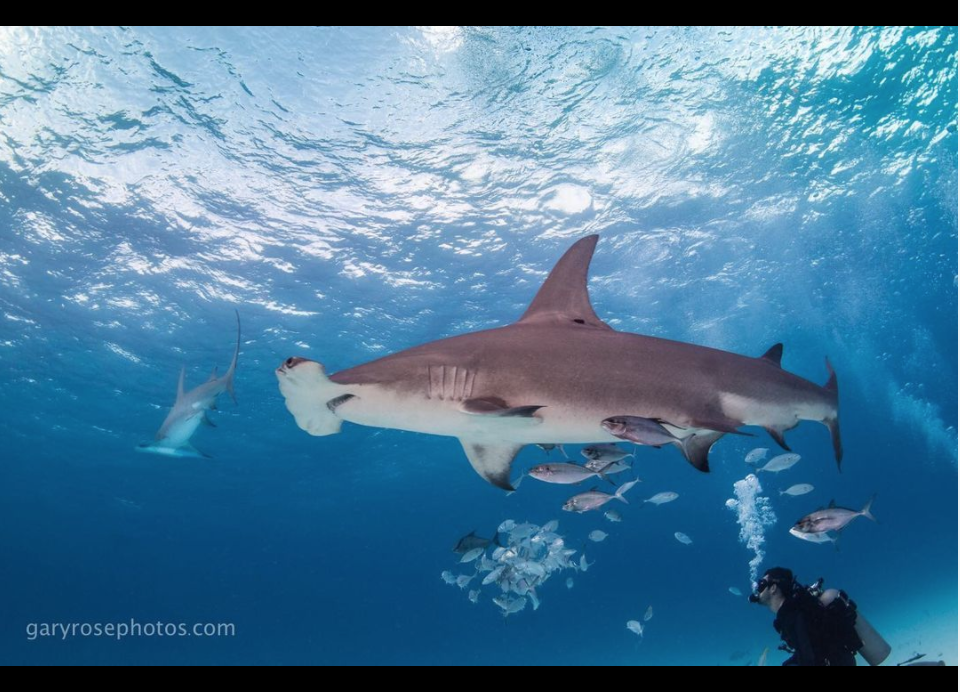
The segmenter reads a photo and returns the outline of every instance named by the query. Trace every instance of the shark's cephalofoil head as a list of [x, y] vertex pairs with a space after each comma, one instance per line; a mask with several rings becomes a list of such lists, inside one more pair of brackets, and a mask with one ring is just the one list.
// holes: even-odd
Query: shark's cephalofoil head
[[339, 405], [351, 396], [327, 377], [324, 367], [319, 362], [299, 357], [291, 357], [282, 363], [275, 372], [288, 409], [294, 416], [299, 427], [311, 434], [321, 436], [339, 432], [342, 421], [333, 412], [337, 406], [330, 406], [331, 401]]
[[[299, 357], [291, 357], [286, 359], [277, 370], [277, 374], [285, 374], [295, 368], [302, 363], [314, 363], [314, 361], [310, 361], [307, 359]], [[315, 363], [316, 365], [320, 365], [319, 363]]]

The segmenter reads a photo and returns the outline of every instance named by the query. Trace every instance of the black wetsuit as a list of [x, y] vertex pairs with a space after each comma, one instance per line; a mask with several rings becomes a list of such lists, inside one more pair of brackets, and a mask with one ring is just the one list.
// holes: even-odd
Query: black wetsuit
[[817, 633], [815, 624], [798, 597], [787, 599], [778, 612], [773, 625], [787, 646], [795, 653], [782, 664], [786, 666], [856, 666], [855, 654], [847, 651], [842, 644], [833, 640], [829, 633]]

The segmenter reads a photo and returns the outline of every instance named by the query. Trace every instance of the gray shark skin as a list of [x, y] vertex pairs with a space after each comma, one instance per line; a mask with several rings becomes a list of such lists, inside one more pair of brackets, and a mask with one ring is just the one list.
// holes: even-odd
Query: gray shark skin
[[216, 401], [221, 393], [228, 392], [235, 403], [234, 380], [240, 345], [240, 321], [237, 313], [237, 345], [230, 365], [224, 377], [218, 377], [215, 369], [209, 380], [188, 392], [185, 392], [185, 367], [181, 370], [176, 401], [156, 435], [154, 443], [138, 445], [137, 451], [176, 457], [188, 457], [209, 458], [190, 444], [191, 438], [201, 423], [213, 426], [206, 412], [215, 409]]
[[437, 340], [329, 375], [318, 361], [290, 357], [276, 371], [280, 390], [299, 427], [317, 437], [339, 432], [342, 422], [458, 437], [474, 469], [493, 485], [510, 490], [510, 466], [519, 449], [528, 444], [614, 443], [620, 441], [600, 426], [607, 417], [628, 415], [664, 421], [665, 428], [678, 439], [677, 445], [695, 468], [708, 472], [707, 451], [721, 437], [745, 425], [763, 427], [786, 449], [782, 434], [804, 420], [822, 421], [831, 431], [838, 468], [842, 454], [838, 417], [837, 380], [827, 361], [830, 379], [824, 388], [780, 368], [781, 344], [756, 358], [670, 340], [616, 331], [596, 317], [587, 292], [587, 273], [599, 237], [595, 235], [578, 240], [559, 261], [520, 320], [508, 326]]

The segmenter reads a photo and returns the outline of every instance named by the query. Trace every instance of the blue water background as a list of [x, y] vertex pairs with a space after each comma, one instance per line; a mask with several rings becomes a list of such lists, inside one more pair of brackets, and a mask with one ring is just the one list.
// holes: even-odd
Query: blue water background
[[[786, 369], [823, 384], [827, 354], [838, 372], [846, 458], [838, 475], [825, 428], [806, 422], [787, 436], [804, 460], [779, 478], [760, 477], [780, 521], [767, 534], [766, 561], [847, 589], [881, 630], [957, 619], [957, 541], [957, 28], [817, 29], [533, 29], [436, 27], [363, 29], [1, 28], [0, 39], [0, 663], [747, 664], [777, 642], [767, 613], [728, 593], [730, 586], [749, 592], [748, 559], [733, 513], [723, 506], [748, 469], [741, 458], [768, 438], [724, 438], [714, 449], [711, 475], [695, 474], [675, 450], [640, 450], [636, 499], [669, 489], [682, 496], [663, 508], [623, 507], [624, 524], [559, 512], [569, 492], [528, 481], [510, 498], [477, 478], [456, 440], [346, 425], [338, 437], [311, 438], [296, 427], [277, 389], [273, 369], [291, 354], [317, 358], [333, 371], [433, 339], [517, 320], [555, 260], [577, 237], [601, 233], [589, 288], [598, 315], [616, 328], [756, 355], [783, 341]], [[485, 536], [507, 518], [559, 525], [575, 548], [597, 527], [612, 535], [585, 550], [595, 565], [567, 590], [565, 572], [541, 588], [542, 607], [505, 620], [486, 596], [478, 606], [440, 580], [442, 570], [458, 570], [451, 546], [472, 528]], [[233, 353], [235, 307], [244, 321], [236, 406], [224, 396], [213, 429], [200, 429], [194, 442], [214, 460], [172, 459], [133, 452], [152, 437], [172, 403], [181, 365], [194, 387]], [[128, 622], [234, 622], [233, 638], [26, 639], [30, 622]], [[875, 493], [878, 524], [856, 519], [836, 550], [797, 541], [785, 532], [797, 518], [831, 499], [857, 509]], [[780, 499], [776, 491], [801, 481], [817, 486], [809, 497]], [[655, 606], [642, 643], [624, 626]], [[545, 458], [536, 448], [523, 451], [518, 468]]]

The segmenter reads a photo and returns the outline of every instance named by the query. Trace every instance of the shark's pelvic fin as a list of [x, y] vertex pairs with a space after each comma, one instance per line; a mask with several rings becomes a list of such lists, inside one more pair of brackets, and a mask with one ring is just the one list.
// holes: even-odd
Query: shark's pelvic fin
[[465, 452], [472, 466], [477, 473], [491, 484], [507, 491], [514, 491], [510, 478], [511, 467], [514, 459], [524, 445], [511, 444], [495, 445], [476, 443], [466, 440], [460, 440]]
[[783, 343], [777, 343], [761, 356], [761, 358], [770, 362], [779, 367], [782, 367], [781, 363], [783, 352]]
[[500, 417], [517, 417], [528, 418], [533, 417], [536, 411], [544, 407], [539, 405], [510, 407], [503, 400], [495, 398], [477, 398], [463, 401], [461, 405], [461, 410], [465, 413], [473, 415], [488, 415]]
[[572, 328], [581, 327], [591, 327], [606, 330], [612, 329], [595, 314], [590, 301], [587, 286], [588, 270], [599, 236], [592, 235], [581, 239], [568, 249], [552, 270], [518, 324], [565, 324]]

